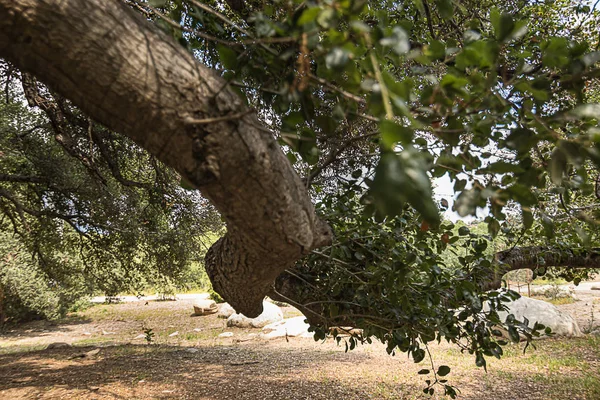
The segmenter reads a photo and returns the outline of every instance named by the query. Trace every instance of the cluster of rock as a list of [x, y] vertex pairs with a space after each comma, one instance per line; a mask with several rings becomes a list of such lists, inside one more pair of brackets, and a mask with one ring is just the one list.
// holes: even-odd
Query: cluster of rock
[[231, 314], [227, 319], [227, 327], [250, 328], [262, 328], [270, 324], [283, 320], [283, 313], [279, 307], [269, 302], [265, 301], [263, 303], [263, 311], [257, 318], [250, 318], [238, 313]]
[[[249, 318], [236, 312], [229, 304], [225, 303], [218, 305], [212, 300], [200, 300], [193, 304], [195, 315], [207, 315], [216, 313], [219, 318], [227, 319], [226, 327], [251, 328], [263, 328], [260, 336], [265, 339], [271, 339], [283, 337], [302, 337], [309, 338], [313, 336], [308, 330], [309, 326], [305, 321], [305, 316], [284, 319], [280, 307], [267, 301], [263, 302], [263, 312], [257, 318]], [[529, 326], [533, 327], [536, 321], [552, 329], [552, 335], [559, 336], [580, 336], [582, 333], [576, 321], [570, 314], [547, 302], [523, 296], [518, 299], [506, 304], [508, 311], [499, 312], [500, 320], [505, 321], [509, 314], [513, 314], [517, 320], [522, 321], [526, 318], [529, 322]]]
[[[293, 337], [312, 338], [313, 334], [308, 331], [309, 326], [305, 321], [305, 316], [283, 319], [283, 313], [280, 307], [268, 301], [263, 301], [263, 311], [257, 318], [250, 318], [238, 313], [227, 303], [217, 304], [211, 300], [199, 300], [194, 303], [194, 315], [206, 315], [215, 314], [220, 318], [227, 319], [226, 323], [227, 327], [247, 328], [262, 328], [262, 333], [258, 336], [264, 339], [272, 339], [284, 337]], [[234, 336], [232, 332], [226, 332], [218, 337], [227, 338]]]
[[261, 336], [266, 339], [272, 339], [284, 337], [291, 337], [312, 338], [313, 334], [308, 331], [309, 326], [305, 321], [306, 317], [302, 316], [287, 319], [267, 325], [263, 328]]
[[280, 308], [274, 304], [266, 301], [263, 302], [263, 311], [257, 318], [248, 318], [242, 314], [236, 313], [234, 309], [227, 303], [217, 305], [215, 301], [206, 299], [208, 300], [198, 300], [193, 304], [194, 310], [194, 314], [199, 316], [215, 314], [220, 318], [227, 318], [227, 327], [252, 328], [262, 328], [270, 324], [283, 320], [283, 314]]

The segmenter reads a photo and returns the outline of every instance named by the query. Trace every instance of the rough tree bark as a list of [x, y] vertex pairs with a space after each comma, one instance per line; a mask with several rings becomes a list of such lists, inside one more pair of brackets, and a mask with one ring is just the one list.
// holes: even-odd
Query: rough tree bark
[[262, 310], [262, 300], [279, 274], [312, 249], [329, 243], [331, 234], [327, 225], [317, 218], [305, 187], [276, 143], [271, 132], [265, 130], [255, 116], [215, 72], [199, 63], [184, 48], [116, 0], [0, 0], [0, 55], [23, 71], [30, 72], [57, 92], [70, 100], [92, 118], [112, 129], [128, 136], [163, 162], [173, 167], [215, 204], [227, 222], [229, 232], [210, 249], [206, 259], [207, 271], [215, 288], [234, 308], [250, 317], [257, 316]]
[[489, 290], [501, 288], [502, 284], [502, 279], [503, 275], [511, 271], [526, 269], [534, 269], [541, 265], [548, 267], [557, 267], [577, 269], [596, 269], [600, 268], [600, 250], [596, 249], [587, 250], [583, 249], [573, 250], [539, 246], [533, 246], [529, 247], [519, 247], [496, 253], [497, 266], [494, 271], [494, 274], [485, 288]]

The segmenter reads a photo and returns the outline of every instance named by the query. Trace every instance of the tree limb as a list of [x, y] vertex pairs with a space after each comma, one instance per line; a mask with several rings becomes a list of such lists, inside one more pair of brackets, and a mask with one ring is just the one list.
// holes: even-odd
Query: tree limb
[[500, 288], [502, 284], [502, 276], [507, 273], [512, 271], [524, 269], [534, 269], [542, 265], [548, 267], [559, 267], [575, 269], [591, 269], [600, 268], [600, 249], [592, 249], [588, 250], [582, 249], [577, 250], [538, 246], [531, 247], [518, 247], [500, 252], [496, 254], [496, 258], [498, 265], [493, 276], [485, 286], [488, 290]]

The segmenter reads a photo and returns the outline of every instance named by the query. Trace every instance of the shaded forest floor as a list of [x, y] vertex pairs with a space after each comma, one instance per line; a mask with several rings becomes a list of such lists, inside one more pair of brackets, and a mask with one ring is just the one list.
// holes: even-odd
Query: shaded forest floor
[[[224, 320], [214, 316], [192, 317], [192, 300], [154, 301], [95, 306], [54, 323], [39, 321], [20, 325], [0, 334], [0, 399], [251, 399], [431, 399], [422, 393], [426, 377], [418, 375], [416, 371], [429, 366], [414, 363], [401, 354], [394, 357], [387, 355], [382, 345], [361, 346], [356, 350], [347, 353], [332, 340], [316, 343], [311, 339], [294, 338], [265, 341], [258, 337], [259, 330], [227, 328]], [[436, 366], [448, 365], [453, 369], [447, 379], [461, 390], [460, 399], [600, 399], [600, 336], [587, 335], [580, 338], [543, 340], [536, 342], [537, 350], [529, 349], [523, 354], [523, 345], [509, 345], [502, 360], [488, 359], [488, 373], [476, 367], [472, 356], [464, 355], [449, 345], [433, 345], [432, 350]], [[583, 330], [600, 322], [600, 292], [589, 291], [577, 302], [563, 306], [574, 312]], [[46, 349], [48, 343], [67, 342], [71, 347]], [[284, 307], [286, 317], [300, 315], [294, 308]], [[153, 333], [151, 345], [144, 338], [144, 331]], [[224, 332], [233, 332], [230, 338], [217, 337]]]

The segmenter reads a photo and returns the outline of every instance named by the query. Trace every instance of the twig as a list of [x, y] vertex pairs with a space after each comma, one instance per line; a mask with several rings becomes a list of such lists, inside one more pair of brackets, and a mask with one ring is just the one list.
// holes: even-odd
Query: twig
[[329, 82], [312, 74], [309, 74], [309, 78], [317, 82], [331, 90], [340, 94], [349, 99], [359, 103], [360, 104], [366, 104], [366, 100], [361, 97], [355, 95], [337, 87]]
[[379, 83], [384, 107], [387, 119], [389, 120], [393, 119], [394, 115], [392, 109], [390, 101], [390, 97], [380, 69], [377, 61], [374, 54], [374, 50], [369, 36], [365, 34], [365, 40], [370, 50], [369, 56], [374, 70], [376, 79]]

